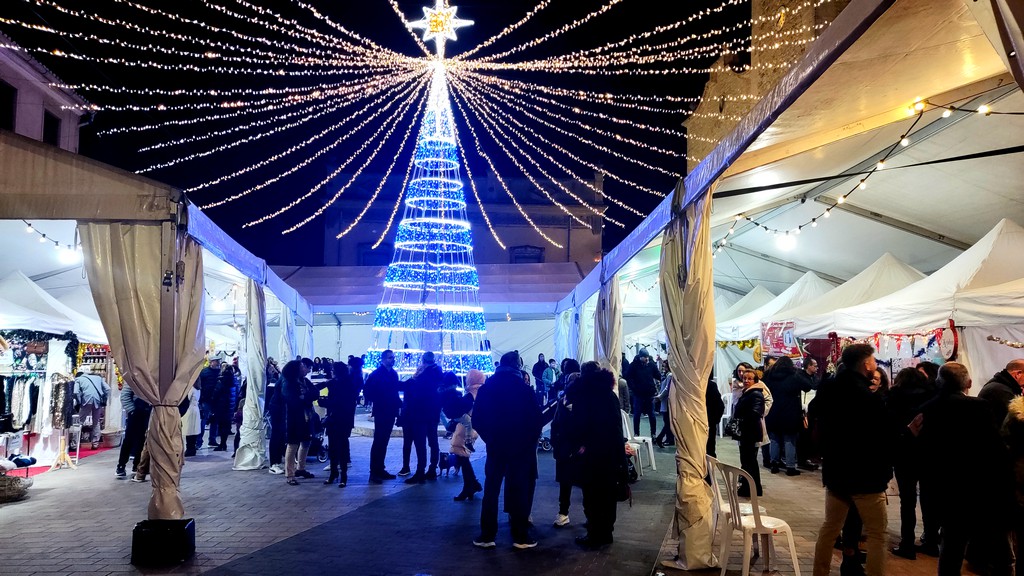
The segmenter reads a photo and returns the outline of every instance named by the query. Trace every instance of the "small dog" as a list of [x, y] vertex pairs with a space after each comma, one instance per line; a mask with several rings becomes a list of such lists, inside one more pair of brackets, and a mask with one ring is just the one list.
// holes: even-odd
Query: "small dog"
[[461, 465], [458, 458], [455, 454], [447, 452], [440, 452], [439, 457], [439, 467], [440, 475], [449, 476], [457, 475], [460, 473]]

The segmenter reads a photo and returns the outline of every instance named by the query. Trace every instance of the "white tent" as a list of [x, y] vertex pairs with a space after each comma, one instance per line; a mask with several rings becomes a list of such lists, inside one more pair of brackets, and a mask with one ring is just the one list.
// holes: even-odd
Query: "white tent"
[[716, 332], [716, 341], [737, 341], [755, 339], [760, 337], [761, 321], [787, 309], [807, 302], [822, 295], [831, 290], [834, 286], [820, 278], [812, 272], [807, 272], [795, 283], [769, 302], [754, 310], [742, 315], [726, 321], [717, 323]]
[[[625, 335], [623, 339], [624, 343], [624, 350], [631, 346], [652, 346], [657, 347], [661, 344], [667, 343], [663, 319], [659, 314], [657, 318], [640, 329]], [[736, 304], [759, 289], [768, 296], [758, 303], [758, 306], [775, 297], [759, 286], [743, 297], [734, 292], [714, 287], [714, 303], [716, 318], [724, 314]]]
[[59, 326], [51, 326], [46, 329], [58, 334], [68, 331], [74, 332], [82, 342], [103, 344], [107, 343], [107, 338], [101, 324], [97, 321], [82, 314], [59, 301], [48, 293], [19, 271], [15, 271], [0, 280], [0, 297], [1, 297], [49, 318], [64, 318], [66, 321], [62, 331]]
[[[714, 369], [714, 376], [722, 393], [728, 392], [730, 387], [729, 377], [733, 369], [741, 362], [746, 362], [753, 365], [758, 363], [753, 354], [754, 350], [735, 346], [724, 346], [719, 345], [716, 349]], [[761, 285], [757, 285], [751, 291], [720, 314], [716, 314], [716, 322], [722, 323], [747, 314], [762, 307], [777, 297]]]
[[[867, 268], [843, 284], [817, 298], [773, 316], [767, 321], [771, 323], [793, 323], [792, 331], [795, 336], [801, 338], [826, 337], [831, 328], [830, 324], [820, 321], [823, 315], [839, 309], [864, 303], [891, 294], [924, 278], [924, 274], [887, 252]], [[818, 322], [809, 321], [812, 318], [819, 318]]]
[[842, 336], [864, 337], [879, 333], [908, 333], [942, 328], [953, 315], [956, 297], [961, 291], [988, 287], [1024, 278], [1024, 229], [1008, 219], [1003, 219], [979, 241], [948, 264], [929, 276], [890, 295], [856, 306], [841, 309], [820, 318], [809, 317], [806, 322], [816, 324], [831, 319], [832, 329]]
[[23, 307], [5, 298], [0, 298], [0, 329], [9, 330], [38, 330], [51, 333], [61, 334], [67, 330], [68, 321], [65, 317], [47, 315], [40, 312]]
[[760, 285], [757, 285], [749, 292], [739, 300], [719, 314], [716, 313], [716, 319], [717, 323], [723, 323], [744, 315], [760, 308], [773, 300], [776, 296], [767, 289]]

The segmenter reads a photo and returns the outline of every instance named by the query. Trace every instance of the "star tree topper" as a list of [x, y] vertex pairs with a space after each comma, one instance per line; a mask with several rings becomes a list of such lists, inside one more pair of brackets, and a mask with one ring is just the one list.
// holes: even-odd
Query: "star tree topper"
[[456, 29], [472, 25], [474, 21], [456, 18], [457, 7], [447, 7], [447, 0], [436, 0], [434, 8], [423, 7], [424, 18], [418, 21], [408, 22], [407, 27], [414, 29], [424, 29], [423, 41], [428, 42], [434, 39], [439, 61], [444, 58], [446, 40], [457, 40]]

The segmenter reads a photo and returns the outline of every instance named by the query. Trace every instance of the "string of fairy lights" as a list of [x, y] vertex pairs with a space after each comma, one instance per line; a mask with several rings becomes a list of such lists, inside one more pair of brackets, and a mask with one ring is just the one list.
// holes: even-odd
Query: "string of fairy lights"
[[57, 252], [59, 261], [65, 264], [74, 264], [80, 262], [82, 258], [82, 249], [80, 240], [76, 237], [72, 242], [64, 243], [41, 231], [32, 222], [23, 219], [22, 221], [25, 225], [25, 232], [29, 234], [33, 234], [37, 236], [39, 243], [44, 244], [48, 244], [52, 243], [54, 250]]
[[793, 248], [805, 228], [816, 228], [830, 218], [833, 210], [846, 203], [853, 194], [867, 189], [871, 178], [886, 168], [888, 162], [900, 149], [910, 146], [914, 137], [914, 130], [927, 112], [942, 110], [941, 117], [948, 118], [954, 113], [976, 114], [981, 116], [1002, 115], [1024, 115], [1024, 112], [1008, 111], [996, 111], [988, 104], [981, 104], [975, 110], [950, 104], [935, 104], [923, 99], [919, 99], [906, 107], [906, 114], [913, 119], [909, 126], [896, 141], [885, 147], [880, 158], [874, 166], [860, 174], [855, 183], [844, 193], [839, 195], [834, 202], [827, 204], [821, 212], [798, 224], [782, 228], [771, 226], [755, 215], [741, 213], [734, 216], [731, 225], [723, 236], [712, 244], [713, 258], [727, 248], [739, 225], [745, 222], [777, 239], [781, 248], [788, 250]]
[[[264, 225], [300, 209], [306, 212], [279, 230], [290, 233], [320, 217], [365, 173], [381, 177], [339, 229], [339, 240], [354, 231], [376, 204], [387, 200], [388, 222], [372, 247], [381, 247], [399, 212], [412, 171], [411, 159], [397, 190], [397, 166], [409, 158], [408, 145], [434, 68], [443, 66], [453, 103], [473, 145], [455, 140], [471, 195], [496, 243], [505, 248], [475, 182], [469, 161], [481, 160], [523, 220], [549, 245], [563, 248], [540, 223], [534, 205], [519, 198], [512, 180], [522, 178], [550, 206], [579, 225], [588, 225], [580, 214], [593, 214], [620, 228], [627, 224], [605, 212], [609, 206], [643, 217], [627, 196], [636, 192], [663, 198], [689, 161], [683, 140], [713, 143], [714, 139], [679, 130], [681, 121], [691, 116], [736, 121], [737, 113], [697, 106], [703, 97], [639, 92], [629, 93], [570, 88], [560, 82], [589, 76], [664, 77], [736, 70], [735, 66], [715, 58], [740, 52], [759, 52], [761, 56], [742, 70], [772, 70], [791, 66], [792, 59], [778, 56], [814, 40], [826, 24], [801, 24], [752, 33], [755, 28], [778, 19], [780, 14], [741, 15], [749, 0], [725, 0], [675, 20], [612, 40], [597, 37], [596, 46], [536, 57], [529, 55], [555, 44], [556, 39], [627, 9], [627, 0], [609, 0], [560, 26], [514, 41], [553, 1], [539, 0], [517, 20], [460, 53], [439, 61], [426, 44], [434, 24], [410, 21], [396, 0], [386, 0], [424, 54], [412, 56], [392, 49], [352, 30], [311, 0], [292, 0], [282, 7], [252, 0], [200, 0], [196, 8], [217, 17], [205, 18], [137, 0], [106, 0], [121, 12], [96, 3], [81, 5], [59, 0], [23, 0], [40, 14], [40, 23], [0, 14], [0, 28], [26, 29], [47, 45], [0, 43], [0, 48], [38, 56], [133, 70], [166, 71], [170, 77], [218, 78], [217, 88], [84, 82], [54, 83], [55, 88], [80, 91], [97, 101], [77, 110], [126, 120], [96, 132], [101, 136], [154, 135], [136, 149], [153, 157], [136, 171], [159, 177], [216, 158], [233, 158], [216, 172], [198, 171], [181, 188], [206, 211], [248, 200], [267, 211], [244, 223], [244, 227]], [[336, 151], [345, 157], [298, 189], [290, 182], [322, 165]], [[783, 9], [791, 16], [836, 0], [806, 0]], [[715, 98], [719, 103], [753, 101], [759, 94], [737, 93]], [[718, 27], [705, 24], [711, 17], [729, 22]], [[580, 190], [588, 190], [599, 203], [584, 198]], [[44, 20], [46, 10], [62, 17]], [[415, 27], [427, 27], [422, 40]], [[381, 153], [390, 146], [398, 156]]]

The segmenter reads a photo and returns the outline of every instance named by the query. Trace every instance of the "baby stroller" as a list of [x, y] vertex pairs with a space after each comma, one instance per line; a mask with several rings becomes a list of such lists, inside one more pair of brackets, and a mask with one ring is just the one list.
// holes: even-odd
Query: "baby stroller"
[[307, 455], [307, 459], [315, 457], [318, 462], [323, 463], [328, 460], [328, 439], [325, 433], [326, 425], [326, 418], [322, 419], [314, 412], [311, 417], [310, 422], [310, 447]]
[[550, 435], [550, 425], [553, 420], [558, 399], [552, 400], [542, 407], [541, 416], [542, 427], [541, 436], [538, 441], [538, 449], [547, 452], [552, 451], [552, 446], [550, 436], [545, 436], [545, 429]]

